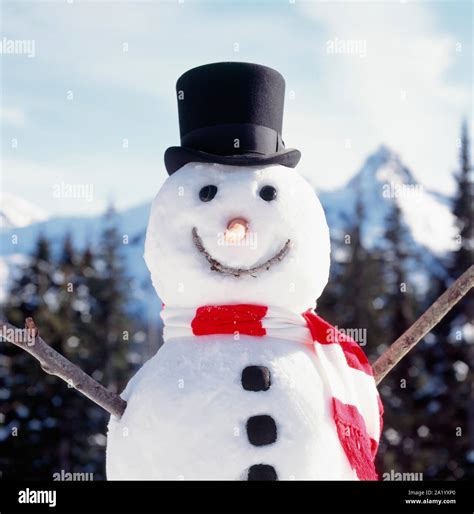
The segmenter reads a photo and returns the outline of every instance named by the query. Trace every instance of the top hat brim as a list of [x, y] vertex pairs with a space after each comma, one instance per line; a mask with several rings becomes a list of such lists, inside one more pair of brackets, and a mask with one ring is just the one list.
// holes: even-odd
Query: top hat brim
[[192, 162], [214, 163], [237, 166], [252, 166], [278, 164], [291, 168], [295, 168], [301, 157], [300, 150], [289, 148], [270, 154], [246, 153], [231, 155], [223, 155], [213, 154], [187, 147], [179, 146], [174, 146], [167, 149], [164, 156], [165, 164], [168, 174], [171, 175], [187, 163]]

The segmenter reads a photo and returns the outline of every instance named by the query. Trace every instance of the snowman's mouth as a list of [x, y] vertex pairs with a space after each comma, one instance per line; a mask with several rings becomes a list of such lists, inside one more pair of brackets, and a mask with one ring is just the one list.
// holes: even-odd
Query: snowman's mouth
[[213, 257], [211, 255], [205, 247], [203, 242], [197, 231], [197, 227], [193, 227], [192, 232], [192, 239], [197, 250], [204, 256], [211, 266], [211, 270], [223, 274], [232, 275], [236, 277], [245, 276], [251, 276], [256, 277], [260, 272], [268, 270], [276, 263], [282, 261], [284, 257], [289, 253], [291, 241], [288, 239], [280, 250], [272, 257], [263, 263], [251, 268], [235, 268], [223, 264]]

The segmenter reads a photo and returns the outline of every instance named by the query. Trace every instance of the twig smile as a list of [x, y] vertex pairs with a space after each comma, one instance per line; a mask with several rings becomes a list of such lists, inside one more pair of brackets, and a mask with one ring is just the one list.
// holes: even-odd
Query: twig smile
[[250, 276], [256, 277], [258, 273], [270, 269], [272, 265], [282, 260], [289, 253], [291, 241], [288, 239], [280, 250], [272, 257], [263, 263], [251, 268], [235, 268], [227, 266], [223, 264], [213, 257], [211, 255], [206, 249], [201, 238], [198, 234], [196, 226], [192, 228], [192, 239], [197, 250], [204, 256], [211, 266], [210, 269], [219, 273], [231, 275], [237, 277], [249, 275]]

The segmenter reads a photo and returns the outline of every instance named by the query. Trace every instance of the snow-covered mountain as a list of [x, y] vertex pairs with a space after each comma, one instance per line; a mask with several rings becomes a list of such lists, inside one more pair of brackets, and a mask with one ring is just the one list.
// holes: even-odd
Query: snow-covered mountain
[[340, 237], [342, 231], [349, 226], [355, 212], [357, 198], [362, 199], [364, 220], [362, 230], [365, 245], [372, 248], [379, 243], [385, 229], [385, 219], [394, 203], [398, 204], [405, 222], [416, 245], [429, 251], [435, 256], [440, 256], [455, 248], [455, 231], [454, 219], [449, 207], [449, 199], [437, 193], [431, 192], [415, 180], [411, 172], [402, 162], [398, 155], [382, 144], [376, 152], [369, 156], [361, 168], [345, 186], [337, 190], [326, 192], [319, 192], [320, 199], [326, 211], [330, 228], [334, 238]]
[[[364, 218], [362, 229], [364, 243], [372, 248], [382, 242], [385, 224], [385, 218], [394, 202], [398, 204], [409, 233], [409, 244], [421, 270], [442, 271], [438, 259], [454, 247], [455, 226], [453, 217], [449, 209], [449, 200], [438, 193], [431, 192], [417, 182], [411, 173], [396, 154], [385, 146], [381, 146], [376, 152], [369, 156], [361, 168], [344, 187], [331, 191], [318, 192], [327, 216], [333, 239], [340, 240], [354, 216], [357, 197], [363, 198]], [[104, 226], [104, 217], [55, 217], [41, 221], [32, 217], [31, 225], [26, 223], [26, 216], [22, 218], [22, 202], [10, 202], [8, 220], [16, 220], [14, 231], [5, 227], [0, 234], [0, 276], [3, 292], [0, 288], [0, 303], [4, 297], [12, 273], [33, 249], [39, 233], [52, 241], [53, 249], [59, 251], [64, 234], [69, 233], [77, 247], [83, 247], [87, 244], [97, 245]], [[160, 309], [160, 304], [151, 286], [148, 272], [143, 259], [144, 238], [151, 202], [117, 213], [117, 220], [120, 232], [128, 236], [128, 244], [123, 246], [129, 274], [133, 279], [134, 286], [131, 297], [145, 316], [155, 318]], [[17, 215], [13, 209], [16, 205], [21, 206]], [[17, 239], [12, 239], [12, 234], [16, 235]]]
[[[407, 229], [408, 235], [405, 244], [409, 251], [410, 258], [408, 264], [410, 268], [411, 280], [421, 294], [429, 284], [427, 280], [431, 274], [444, 276], [444, 267], [440, 260], [448, 252], [457, 248], [455, 238], [457, 233], [454, 217], [450, 210], [450, 199], [438, 193], [430, 191], [416, 180], [411, 172], [403, 163], [398, 155], [383, 145], [368, 157], [360, 169], [344, 187], [331, 191], [318, 193], [326, 213], [333, 241], [342, 241], [355, 215], [357, 199], [361, 199], [363, 220], [361, 230], [364, 245], [369, 248], [383, 248], [387, 216], [396, 203], [400, 209], [403, 222]], [[333, 248], [333, 258], [338, 258], [337, 247]]]
[[14, 228], [22, 227], [46, 220], [48, 216], [46, 212], [38, 207], [15, 195], [4, 192], [0, 192], [0, 230], [6, 230]]

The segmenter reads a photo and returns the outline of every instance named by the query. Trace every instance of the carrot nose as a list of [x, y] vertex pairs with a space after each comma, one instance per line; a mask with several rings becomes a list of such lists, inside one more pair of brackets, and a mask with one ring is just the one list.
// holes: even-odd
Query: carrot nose
[[237, 242], [243, 239], [246, 235], [248, 228], [248, 222], [243, 218], [233, 218], [228, 224], [227, 228], [225, 232], [225, 238], [227, 242]]

